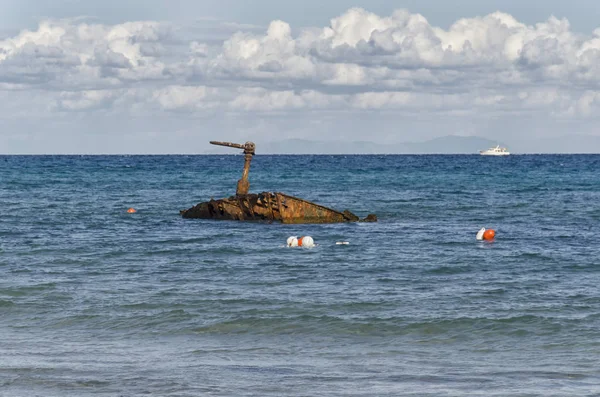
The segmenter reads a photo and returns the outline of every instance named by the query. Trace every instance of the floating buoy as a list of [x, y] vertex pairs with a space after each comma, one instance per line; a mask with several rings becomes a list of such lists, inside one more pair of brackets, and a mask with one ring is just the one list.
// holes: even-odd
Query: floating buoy
[[487, 229], [484, 233], [483, 235], [483, 239], [487, 241], [490, 241], [494, 239], [495, 235], [495, 230], [491, 229]]
[[483, 234], [484, 234], [486, 230], [487, 229], [483, 228], [479, 230], [476, 236], [476, 239], [479, 240], [483, 240]]
[[298, 240], [298, 246], [307, 247], [307, 248], [311, 248], [315, 246], [313, 238], [309, 236], [304, 236], [306, 237], [300, 237]]
[[129, 213], [135, 213], [137, 212], [134, 208], [130, 208], [126, 211]]
[[311, 248], [315, 246], [313, 238], [309, 236], [295, 237], [297, 236], [292, 236], [287, 239], [287, 246], [290, 247], [302, 247]]
[[349, 242], [345, 241], [339, 241], [341, 242], [337, 242], [334, 244], [339, 245], [349, 245]]
[[483, 228], [478, 231], [476, 238], [478, 240], [483, 240], [490, 241], [494, 239], [495, 235], [495, 231], [496, 230]]

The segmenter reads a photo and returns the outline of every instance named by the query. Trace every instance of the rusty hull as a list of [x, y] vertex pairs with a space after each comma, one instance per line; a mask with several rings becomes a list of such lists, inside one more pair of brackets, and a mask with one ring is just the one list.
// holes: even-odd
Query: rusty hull
[[225, 220], [254, 221], [277, 221], [287, 224], [311, 224], [356, 222], [360, 221], [371, 222], [377, 222], [377, 217], [372, 214], [362, 220], [348, 210], [341, 212], [292, 196], [277, 192], [265, 192], [258, 194], [247, 194], [233, 196], [225, 199], [213, 200], [201, 203], [187, 210], [180, 211], [183, 218], [191, 218]]

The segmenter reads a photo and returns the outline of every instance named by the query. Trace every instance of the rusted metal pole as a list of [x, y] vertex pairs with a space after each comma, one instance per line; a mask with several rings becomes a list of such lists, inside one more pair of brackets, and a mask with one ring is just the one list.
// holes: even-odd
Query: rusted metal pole
[[242, 175], [242, 178], [238, 181], [236, 191], [236, 195], [241, 196], [239, 195], [244, 195], [248, 194], [250, 185], [248, 178], [250, 166], [252, 158], [252, 154], [246, 154], [245, 157], [244, 167]]
[[236, 148], [241, 149], [245, 149], [245, 145], [238, 144], [234, 143], [226, 142], [214, 141], [210, 141], [210, 144], [223, 146]]
[[244, 149], [245, 159], [243, 172], [242, 177], [238, 182], [236, 191], [236, 195], [245, 195], [249, 193], [249, 186], [250, 188], [249, 180], [249, 176], [250, 166], [252, 158], [255, 153], [255, 144], [252, 142], [246, 142], [244, 145]]
[[246, 142], [244, 145], [233, 143], [228, 142], [210, 141], [211, 144], [242, 149], [244, 150], [245, 158], [244, 167], [242, 175], [242, 178], [238, 181], [236, 191], [236, 195], [247, 195], [249, 192], [249, 174], [250, 166], [252, 158], [255, 153], [255, 144], [252, 142]]

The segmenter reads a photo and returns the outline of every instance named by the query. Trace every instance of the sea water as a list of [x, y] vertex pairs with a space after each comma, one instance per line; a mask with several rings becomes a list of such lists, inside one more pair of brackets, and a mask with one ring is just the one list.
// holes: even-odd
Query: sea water
[[[507, 157], [457, 156], [255, 156], [250, 174], [251, 192], [280, 191], [358, 215], [377, 214], [380, 222], [325, 225], [290, 225], [182, 219], [178, 212], [205, 200], [233, 195], [244, 159], [239, 155], [209, 156], [0, 156], [0, 396], [23, 396], [565, 396], [600, 395], [600, 155], [512, 155]], [[319, 246], [310, 249], [284, 247], [288, 236], [311, 235]], [[476, 241], [475, 236], [481, 226], [497, 230], [494, 242]]]

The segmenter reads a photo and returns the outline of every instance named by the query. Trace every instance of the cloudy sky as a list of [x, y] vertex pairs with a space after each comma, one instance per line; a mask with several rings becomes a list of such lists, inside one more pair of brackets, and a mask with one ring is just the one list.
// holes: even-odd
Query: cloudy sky
[[[304, 0], [300, 2], [268, 0], [33, 0], [0, 0], [0, 153], [202, 153], [209, 149], [208, 140], [253, 141], [260, 143], [290, 139], [325, 141], [370, 141], [382, 144], [423, 141], [449, 135], [482, 137], [523, 148], [534, 143], [543, 151], [560, 151], [557, 142], [600, 136], [600, 8], [589, 0], [461, 0], [450, 2], [446, 0]], [[600, 152], [600, 146], [587, 148]]]

